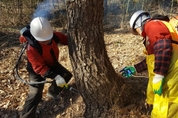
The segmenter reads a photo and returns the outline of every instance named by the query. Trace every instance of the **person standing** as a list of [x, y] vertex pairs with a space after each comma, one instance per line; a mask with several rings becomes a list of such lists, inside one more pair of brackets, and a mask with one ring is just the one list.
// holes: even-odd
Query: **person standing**
[[153, 105], [153, 108], [151, 113], [151, 117], [154, 118], [178, 118], [178, 91], [177, 93], [178, 87], [178, 51], [178, 45], [175, 43], [173, 43], [173, 39], [177, 39], [178, 37], [175, 31], [172, 30], [172, 27], [169, 26], [169, 18], [165, 16], [158, 15], [151, 18], [149, 13], [145, 11], [141, 10], [139, 10], [132, 15], [130, 21], [130, 26], [133, 34], [142, 36], [144, 39], [144, 43], [146, 51], [146, 58], [142, 61], [139, 63], [132, 66], [127, 66], [121, 70], [121, 74], [125, 77], [130, 77], [137, 73], [141, 72], [145, 70], [148, 70], [148, 76], [149, 78], [147, 88], [147, 95], [146, 102], [151, 105]]
[[[21, 30], [20, 42], [21, 41], [22, 41], [26, 38], [33, 38], [34, 40], [33, 44], [28, 44], [26, 49], [27, 59], [28, 59], [27, 64], [27, 70], [29, 74], [30, 83], [31, 82], [36, 82], [45, 81], [46, 78], [50, 78], [53, 80], [51, 85], [48, 90], [48, 96], [55, 99], [57, 96], [63, 89], [69, 81], [71, 79], [72, 75], [69, 71], [58, 62], [59, 54], [59, 49], [57, 44], [60, 43], [64, 45], [68, 45], [68, 40], [67, 36], [59, 32], [54, 32], [49, 22], [46, 18], [41, 17], [37, 17], [33, 19], [28, 27], [25, 27], [26, 30]], [[36, 84], [32, 85], [29, 85], [30, 92], [29, 93], [24, 104], [22, 112], [20, 116], [22, 118], [35, 118], [36, 116], [36, 110], [38, 105], [42, 98], [42, 92], [44, 88], [44, 84]], [[25, 31], [27, 35], [29, 36], [25, 36]]]

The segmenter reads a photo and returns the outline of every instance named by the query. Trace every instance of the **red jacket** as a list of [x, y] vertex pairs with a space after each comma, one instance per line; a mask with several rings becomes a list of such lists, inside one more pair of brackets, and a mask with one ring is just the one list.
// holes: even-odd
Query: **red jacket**
[[[59, 49], [57, 43], [53, 39], [51, 43], [46, 45], [41, 43], [39, 43], [41, 46], [42, 50], [42, 54], [39, 53], [38, 50], [33, 47], [29, 44], [26, 51], [28, 60], [31, 65], [31, 66], [35, 73], [40, 74], [42, 76], [44, 76], [50, 69], [50, 67], [54, 66], [59, 57]], [[66, 45], [68, 44], [68, 40], [67, 36], [59, 32], [54, 32], [55, 34], [59, 39], [59, 43]], [[50, 50], [55, 53], [52, 54], [50, 51]]]
[[172, 38], [170, 33], [167, 27], [159, 20], [153, 20], [146, 22], [143, 29], [142, 35], [146, 40], [146, 48], [148, 52], [148, 54], [154, 54], [154, 46], [156, 42], [162, 39], [167, 39], [171, 40]]
[[[150, 20], [152, 21], [147, 21], [144, 26], [143, 29], [142, 35], [145, 39], [145, 43], [146, 49], [149, 55], [154, 54], [155, 56], [154, 72], [157, 74], [166, 75], [168, 71], [170, 62], [171, 61], [172, 53], [172, 44], [171, 42], [172, 38], [168, 28], [164, 25], [164, 23], [159, 20]], [[147, 69], [146, 61], [144, 59], [143, 61], [135, 65], [134, 65], [138, 73], [139, 72], [140, 72], [146, 69]]]

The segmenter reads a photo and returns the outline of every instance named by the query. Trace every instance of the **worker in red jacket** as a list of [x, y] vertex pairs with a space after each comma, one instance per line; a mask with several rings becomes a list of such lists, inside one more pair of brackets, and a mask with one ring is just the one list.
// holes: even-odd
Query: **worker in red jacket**
[[137, 64], [136, 64], [132, 66], [127, 66], [123, 69], [121, 71], [122, 75], [126, 77], [130, 77], [137, 73], [138, 71], [138, 73], [144, 71], [144, 70], [148, 70], [148, 75], [149, 77], [147, 89], [147, 100], [146, 98], [147, 103], [153, 105], [153, 109], [151, 115], [152, 118], [177, 118], [178, 116], [178, 91], [177, 93], [178, 87], [178, 52], [178, 48], [177, 44], [172, 40], [177, 39], [178, 39], [178, 34], [177, 36], [176, 31], [172, 30], [176, 27], [171, 27], [169, 24], [169, 18], [165, 16], [157, 15], [157, 17], [153, 17], [151, 18], [149, 13], [145, 11], [141, 10], [139, 10], [133, 14], [130, 20], [130, 26], [133, 34], [143, 36], [144, 40], [146, 59]]
[[[28, 61], [27, 64], [27, 70], [29, 73], [29, 77], [31, 82], [38, 82], [43, 81], [47, 78], [51, 78], [53, 81], [51, 85], [48, 90], [48, 96], [55, 99], [57, 96], [63, 89], [66, 85], [67, 81], [68, 83], [72, 76], [72, 74], [58, 62], [59, 55], [59, 51], [58, 44], [56, 43], [60, 43], [66, 45], [68, 44], [68, 40], [67, 36], [59, 32], [54, 32], [48, 20], [42, 17], [35, 17], [31, 22], [29, 28], [29, 34], [28, 38], [33, 38], [36, 40], [32, 43], [38, 43], [38, 48], [33, 45], [37, 45], [35, 44], [28, 44], [26, 51]], [[29, 87], [30, 91], [28, 96], [25, 102], [24, 107], [22, 111], [21, 118], [35, 118], [36, 112], [37, 107], [42, 98], [42, 94], [44, 86], [44, 84], [38, 84], [34, 85], [30, 85]], [[23, 41], [25, 37], [22, 34], [20, 37], [20, 41]], [[24, 28], [21, 32], [24, 33]], [[28, 29], [27, 26], [25, 29]]]

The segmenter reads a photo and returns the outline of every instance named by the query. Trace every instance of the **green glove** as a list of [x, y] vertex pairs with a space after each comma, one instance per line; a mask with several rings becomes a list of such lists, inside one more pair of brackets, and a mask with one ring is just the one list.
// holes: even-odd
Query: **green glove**
[[120, 71], [120, 72], [122, 75], [123, 76], [127, 78], [132, 77], [136, 72], [136, 70], [134, 66], [127, 66]]
[[163, 75], [155, 74], [155, 75], [152, 82], [153, 86], [152, 84], [154, 94], [156, 94], [161, 95], [162, 93], [162, 88], [164, 80], [164, 76]]

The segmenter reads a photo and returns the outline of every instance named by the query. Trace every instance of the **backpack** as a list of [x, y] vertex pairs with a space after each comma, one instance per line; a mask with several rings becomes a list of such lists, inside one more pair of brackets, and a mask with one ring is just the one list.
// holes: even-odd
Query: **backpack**
[[169, 30], [169, 31], [171, 34], [172, 39], [172, 43], [177, 44], [178, 46], [178, 16], [174, 17], [173, 16], [170, 20], [168, 16], [167, 16], [157, 14], [155, 15], [150, 19], [153, 20], [160, 20], [166, 25]]
[[[28, 82], [20, 77], [19, 72], [18, 74], [18, 70], [21, 58], [28, 44], [29, 44], [33, 47], [38, 50], [39, 54], [42, 54], [42, 50], [41, 46], [38, 41], [34, 38], [30, 32], [30, 27], [29, 25], [25, 27], [20, 30], [20, 34], [24, 37], [22, 42], [20, 39], [20, 42], [23, 43], [23, 46], [20, 52], [20, 54], [17, 62], [16, 63], [16, 64], [13, 70], [13, 77], [18, 79], [22, 82], [29, 85], [34, 85], [38, 84], [51, 83], [51, 81], [47, 81], [33, 82]], [[54, 33], [52, 39], [57, 43], [59, 43], [60, 40]]]

